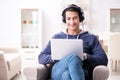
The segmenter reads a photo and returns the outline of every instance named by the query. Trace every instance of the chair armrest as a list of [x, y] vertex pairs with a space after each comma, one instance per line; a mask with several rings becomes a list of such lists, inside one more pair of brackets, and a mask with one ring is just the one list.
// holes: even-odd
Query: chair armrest
[[109, 76], [109, 71], [108, 67], [103, 65], [98, 65], [100, 66], [96, 66], [93, 71], [93, 80], [107, 80]]

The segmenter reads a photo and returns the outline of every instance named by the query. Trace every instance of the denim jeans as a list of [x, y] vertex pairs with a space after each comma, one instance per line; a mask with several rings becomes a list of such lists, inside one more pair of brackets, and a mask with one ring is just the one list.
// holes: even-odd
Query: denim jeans
[[52, 80], [85, 80], [85, 77], [84, 72], [82, 68], [82, 61], [78, 56], [74, 54], [71, 54], [67, 56], [62, 59], [55, 64], [52, 69]]

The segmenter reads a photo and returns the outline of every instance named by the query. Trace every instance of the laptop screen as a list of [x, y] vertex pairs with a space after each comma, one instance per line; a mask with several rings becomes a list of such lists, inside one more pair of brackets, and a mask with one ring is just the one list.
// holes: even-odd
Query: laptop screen
[[51, 56], [53, 60], [59, 60], [67, 55], [72, 53], [77, 54], [82, 60], [83, 46], [83, 40], [81, 39], [51, 39]]

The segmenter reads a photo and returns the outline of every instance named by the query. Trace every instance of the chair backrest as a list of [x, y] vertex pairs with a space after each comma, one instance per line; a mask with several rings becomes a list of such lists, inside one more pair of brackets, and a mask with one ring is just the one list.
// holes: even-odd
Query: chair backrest
[[19, 49], [17, 48], [11, 47], [13, 48], [5, 48], [7, 47], [3, 48], [5, 47], [1, 48], [0, 46], [0, 51], [3, 51], [5, 53], [18, 53], [19, 51]]

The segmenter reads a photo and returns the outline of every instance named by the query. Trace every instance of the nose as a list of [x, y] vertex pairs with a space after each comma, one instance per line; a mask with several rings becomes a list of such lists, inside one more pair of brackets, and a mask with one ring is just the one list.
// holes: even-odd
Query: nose
[[74, 24], [74, 20], [72, 18], [70, 21], [70, 24]]

